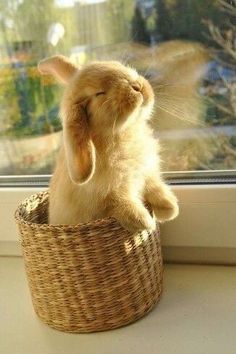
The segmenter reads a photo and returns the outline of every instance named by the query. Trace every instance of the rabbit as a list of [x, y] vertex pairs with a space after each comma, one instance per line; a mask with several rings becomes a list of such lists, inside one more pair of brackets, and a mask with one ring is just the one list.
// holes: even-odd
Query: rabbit
[[[148, 123], [151, 117], [154, 103], [154, 94], [149, 82], [137, 73], [133, 68], [127, 67], [116, 61], [109, 61], [93, 62], [83, 67], [77, 67], [64, 56], [59, 55], [42, 60], [38, 66], [40, 73], [54, 76], [57, 80], [65, 85], [65, 89], [60, 108], [60, 115], [63, 127], [63, 144], [60, 150], [55, 170], [50, 183], [49, 208], [49, 224], [72, 224], [84, 223], [101, 218], [112, 217], [116, 218], [120, 224], [130, 232], [138, 232], [144, 230], [156, 230], [156, 218], [158, 222], [162, 222], [173, 219], [177, 216], [179, 211], [177, 199], [169, 187], [162, 180], [160, 170], [159, 146]], [[147, 209], [146, 204], [150, 206], [155, 216], [153, 218]]]

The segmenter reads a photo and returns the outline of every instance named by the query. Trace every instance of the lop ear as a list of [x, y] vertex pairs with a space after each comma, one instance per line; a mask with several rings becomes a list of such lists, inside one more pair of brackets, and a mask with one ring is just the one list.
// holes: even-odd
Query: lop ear
[[58, 56], [53, 56], [45, 59], [39, 62], [38, 67], [39, 72], [44, 75], [51, 75], [55, 77], [57, 81], [62, 82], [60, 83], [66, 84], [73, 76], [78, 70], [78, 69], [74, 64], [69, 61], [69, 59], [64, 56], [60, 55], [56, 55]]
[[89, 181], [93, 175], [95, 168], [95, 148], [90, 136], [88, 126], [86, 114], [85, 109], [82, 104], [75, 104], [67, 113], [64, 122], [64, 127], [63, 132], [65, 152], [66, 156], [67, 164], [69, 175], [72, 181], [77, 184], [83, 184]]

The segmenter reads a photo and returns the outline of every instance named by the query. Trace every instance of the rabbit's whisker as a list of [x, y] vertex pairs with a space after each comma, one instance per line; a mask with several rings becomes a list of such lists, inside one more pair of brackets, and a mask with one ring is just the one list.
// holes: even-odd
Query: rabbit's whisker
[[117, 115], [114, 120], [114, 122], [112, 128], [112, 132], [113, 144], [114, 146], [114, 142], [115, 130], [117, 119]]
[[177, 99], [175, 100], [189, 101], [193, 100], [202, 99], [200, 98], [202, 97], [197, 94], [191, 94], [192, 97], [186, 97], [186, 93], [180, 93], [182, 92], [175, 94], [166, 93], [159, 91], [161, 92], [156, 92], [157, 97], [160, 98], [168, 99], [171, 103], [171, 101]]
[[[170, 88], [168, 87], [173, 88], [171, 87], [175, 88], [179, 88], [179, 87], [183, 88], [187, 88], [192, 87], [192, 84], [194, 83], [188, 84], [180, 84], [182, 83], [174, 84], [170, 83], [162, 84], [155, 81], [157, 80], [153, 80], [153, 81], [149, 79], [149, 81], [152, 85], [153, 88]], [[196, 84], [197, 86], [197, 83]]]
[[186, 107], [191, 108], [189, 109], [197, 108], [201, 107], [200, 103], [199, 105], [196, 98], [194, 101], [194, 99], [190, 102], [187, 101], [189, 100], [178, 99], [174, 100], [176, 99], [170, 100], [172, 99], [162, 97], [158, 97], [157, 102], [162, 103], [167, 105], [176, 107], [177, 108], [182, 109]]
[[105, 100], [97, 111], [97, 114], [100, 114], [105, 105], [106, 104], [111, 101], [112, 101], [112, 98], [109, 98]]
[[158, 100], [158, 102], [157, 104], [167, 107], [171, 109], [173, 108], [174, 109], [177, 111], [184, 113], [187, 111], [189, 115], [190, 114], [193, 112], [198, 113], [202, 112], [201, 107], [203, 106], [200, 106], [194, 101], [190, 103], [184, 102], [181, 103], [167, 100]]
[[178, 109], [175, 107], [171, 107], [168, 105], [158, 103], [157, 105], [156, 103], [156, 107], [176, 118], [183, 121], [186, 121], [194, 125], [196, 125], [196, 124], [201, 126], [205, 126], [205, 124], [195, 119], [193, 119], [187, 118], [185, 113], [179, 109]]

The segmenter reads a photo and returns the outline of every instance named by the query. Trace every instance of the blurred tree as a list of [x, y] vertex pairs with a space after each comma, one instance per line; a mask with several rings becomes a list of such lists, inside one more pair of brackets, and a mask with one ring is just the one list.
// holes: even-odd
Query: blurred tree
[[134, 9], [130, 6], [132, 2], [128, 1], [117, 0], [113, 0], [108, 2], [107, 1], [108, 11], [107, 10], [108, 19], [109, 23], [108, 24], [109, 32], [111, 36], [111, 43], [116, 43], [123, 42], [127, 40], [129, 40], [129, 26], [131, 19], [131, 15]]
[[165, 0], [156, 0], [155, 6], [156, 8], [156, 15], [157, 13], [156, 20], [156, 36], [158, 41], [164, 41], [173, 38], [172, 25], [172, 16], [170, 8], [167, 7], [167, 4]]
[[[217, 0], [218, 11], [225, 15], [224, 18], [224, 22], [219, 23], [209, 19], [204, 22], [207, 27], [210, 37], [215, 44], [211, 51], [212, 57], [215, 64], [215, 71], [216, 77], [214, 85], [214, 89], [208, 89], [208, 100], [211, 104], [212, 110], [214, 110], [214, 116], [216, 120], [215, 124], [227, 125], [228, 124], [236, 124], [236, 45], [235, 41], [236, 35], [236, 0]], [[207, 85], [212, 87], [212, 82]]]
[[208, 19], [220, 23], [224, 20], [224, 16], [217, 10], [217, 0], [157, 0], [155, 5], [157, 14], [156, 25], [156, 32], [158, 40], [182, 39], [187, 40], [200, 41], [198, 42], [209, 44], [209, 38], [207, 38], [203, 20]]
[[136, 5], [134, 15], [132, 19], [132, 24], [131, 37], [134, 42], [136, 42], [150, 44], [150, 36], [147, 30], [146, 23], [145, 19], [143, 18], [142, 13], [139, 7], [137, 6]]
[[209, 40], [206, 35], [206, 33], [203, 21], [206, 19], [210, 19], [215, 21], [219, 24], [222, 20], [222, 14], [218, 12], [217, 5], [217, 0], [177, 0], [174, 8], [173, 31], [178, 38], [188, 39], [202, 42], [208, 44]]

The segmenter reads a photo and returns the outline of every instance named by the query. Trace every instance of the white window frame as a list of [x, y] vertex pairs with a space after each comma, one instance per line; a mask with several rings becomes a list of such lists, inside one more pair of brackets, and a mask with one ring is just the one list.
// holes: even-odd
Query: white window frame
[[[167, 262], [190, 263], [227, 264], [236, 264], [236, 184], [210, 184], [188, 185], [175, 185], [172, 187], [179, 200], [180, 206], [180, 214], [178, 218], [171, 222], [161, 225], [161, 236], [164, 258]], [[21, 252], [14, 220], [14, 212], [19, 202], [32, 194], [46, 188], [31, 186], [33, 187], [27, 187], [15, 188], [5, 187], [0, 189], [0, 256], [20, 256]]]

